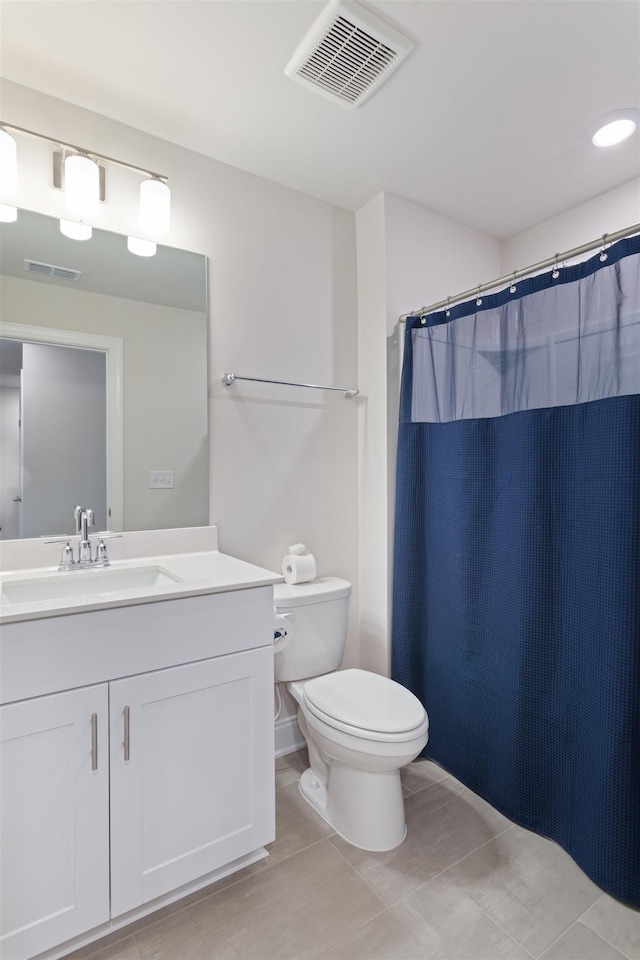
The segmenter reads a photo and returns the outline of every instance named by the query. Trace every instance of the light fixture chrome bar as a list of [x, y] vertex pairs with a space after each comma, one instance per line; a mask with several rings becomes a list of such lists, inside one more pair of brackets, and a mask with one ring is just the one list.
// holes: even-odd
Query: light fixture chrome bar
[[358, 395], [358, 390], [349, 388], [294, 382], [252, 377], [240, 376], [233, 373], [224, 373], [221, 378], [222, 383], [226, 386], [230, 386], [234, 381], [240, 380], [276, 384], [316, 389], [342, 392], [348, 400]]
[[106, 162], [120, 166], [162, 181], [168, 181], [168, 176], [125, 162], [67, 142], [0, 120], [0, 128], [4, 128], [13, 130], [25, 135], [44, 140], [50, 143], [81, 154], [85, 154], [92, 158], [102, 160]]
[[611, 234], [605, 234], [597, 239], [545, 259], [525, 268], [519, 269], [495, 280], [482, 284], [456, 295], [403, 315], [398, 319], [404, 324], [409, 317], [422, 317], [478, 296], [478, 294], [512, 283], [518, 279], [549, 267], [560, 265], [563, 261], [572, 259], [599, 247], [603, 247], [626, 237], [640, 232], [640, 222]]

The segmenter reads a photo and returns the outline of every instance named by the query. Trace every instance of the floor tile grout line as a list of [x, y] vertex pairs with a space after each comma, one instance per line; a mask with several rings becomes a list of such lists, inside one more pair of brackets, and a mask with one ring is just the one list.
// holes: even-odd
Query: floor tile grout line
[[[536, 960], [533, 954], [529, 951], [495, 920], [487, 915], [481, 906], [473, 900], [447, 877], [442, 878], [453, 887], [469, 903], [481, 912], [486, 919], [494, 926], [502, 932], [505, 936], [514, 946], [523, 951], [532, 960]], [[402, 904], [419, 918], [421, 918], [419, 911], [415, 910], [408, 901], [409, 897], [399, 900], [395, 906]], [[437, 877], [443, 877], [441, 872]], [[424, 886], [432, 881], [428, 881]], [[432, 880], [436, 880], [435, 876]]]
[[407, 787], [406, 783], [402, 782], [402, 786], [409, 791], [409, 796], [415, 796], [425, 790], [438, 784], [442, 784], [445, 780], [449, 779], [453, 779], [450, 774], [446, 774], [441, 778], [427, 783], [415, 790], [411, 790], [411, 788]]
[[[549, 950], [571, 929], [579, 922], [581, 922], [583, 917], [593, 905], [593, 904], [586, 908], [581, 915], [573, 920], [569, 924], [558, 936], [552, 943], [538, 954], [534, 954], [523, 944], [518, 941], [507, 931], [492, 917], [485, 911], [483, 907], [472, 898], [457, 884], [453, 878], [446, 877], [447, 880], [455, 886], [458, 890], [481, 910], [489, 920], [496, 924], [500, 929], [523, 949], [534, 960], [538, 960]], [[636, 960], [636, 958], [629, 957], [598, 933], [590, 928], [588, 928], [610, 946], [625, 956], [626, 960]], [[439, 875], [446, 874], [447, 871], [463, 861], [466, 857], [453, 864]], [[512, 828], [510, 827], [496, 836], [500, 836]], [[510, 826], [517, 826], [515, 823]], [[491, 840], [486, 842], [491, 844]], [[583, 923], [583, 926], [588, 926]], [[594, 903], [598, 902], [597, 899]]]
[[287, 862], [298, 855], [308, 851], [322, 843], [328, 840], [330, 841], [332, 836], [336, 836], [335, 830], [333, 833], [323, 837], [321, 837], [305, 846], [298, 849], [280, 859], [274, 861], [271, 866], [274, 868], [279, 865]]
[[[155, 927], [174, 919], [190, 908], [202, 903], [206, 899], [215, 897], [221, 893], [242, 883], [259, 876], [265, 871], [261, 870], [254, 873], [231, 880], [218, 890], [214, 889], [218, 882], [235, 876], [231, 874], [184, 897], [185, 902], [180, 907], [181, 899], [167, 905], [171, 909], [166, 916], [160, 917], [155, 913], [150, 913], [134, 922], [143, 924], [139, 929], [128, 934], [134, 939], [138, 960], [142, 960], [138, 948], [136, 937], [140, 934], [145, 934]], [[264, 859], [249, 865], [242, 869], [249, 869], [257, 863], [263, 863]], [[201, 891], [203, 896], [196, 896]], [[191, 896], [195, 896], [193, 900], [189, 900]]]
[[[342, 852], [335, 844], [332, 844], [345, 860], [365, 883], [374, 894], [385, 906], [388, 909], [405, 900], [423, 887], [432, 880], [443, 875], [448, 870], [455, 866], [467, 857], [481, 849], [489, 843], [506, 832], [515, 825], [511, 822], [505, 829], [469, 852], [462, 857], [450, 864], [442, 870], [435, 874], [427, 880], [422, 883], [407, 895], [399, 898], [391, 904], [387, 904], [379, 895], [363, 874], [358, 869]], [[458, 886], [454, 884], [458, 890], [463, 893], [464, 896], [467, 896]], [[331, 836], [339, 836], [339, 834], [335, 833]], [[484, 910], [482, 912], [488, 917]], [[326, 838], [331, 840], [331, 837]]]
[[[536, 960], [535, 956], [511, 934], [506, 930], [460, 887], [450, 878], [445, 875], [448, 870], [460, 863], [472, 854], [468, 854], [436, 874], [405, 897], [401, 898], [392, 905], [404, 904], [411, 910], [408, 900], [427, 885], [436, 879], [441, 878], [445, 880], [450, 884], [470, 903], [474, 906], [511, 941], [518, 947], [523, 950], [532, 960]], [[513, 824], [512, 824], [495, 837], [478, 847], [471, 853], [474, 853], [493, 840], [500, 836], [509, 830]]]
[[349, 933], [331, 940], [324, 945], [320, 951], [316, 953], [316, 957], [321, 957], [326, 951], [330, 950], [337, 945], [343, 940], [350, 938], [356, 935], [365, 927], [370, 923], [384, 915], [389, 909], [383, 904], [383, 909], [381, 912], [370, 918], [361, 922], [358, 926], [353, 928]]
[[602, 933], [594, 929], [586, 923], [584, 922], [583, 918], [588, 912], [594, 904], [599, 902], [599, 900], [604, 898], [605, 894], [597, 900], [588, 908], [584, 912], [575, 922], [580, 922], [592, 933], [593, 933], [618, 952], [628, 960], [638, 960], [638, 954], [634, 957], [621, 948], [621, 947], [614, 944]]
[[440, 872], [437, 876], [445, 879], [455, 887], [462, 895], [479, 909], [484, 915], [490, 921], [495, 925], [533, 960], [537, 960], [546, 950], [551, 948], [580, 918], [573, 921], [568, 926], [549, 947], [544, 950], [538, 955], [532, 953], [524, 944], [519, 941], [510, 933], [475, 900], [460, 887], [453, 878], [445, 876], [447, 872], [484, 847], [513, 828], [517, 824], [511, 823], [505, 829], [470, 853], [466, 855]]
[[550, 945], [538, 954], [535, 960], [539, 960], [544, 954], [553, 949], [560, 940], [581, 921], [579, 918], [572, 922], [564, 931], [562, 931], [559, 935]]
[[[449, 870], [456, 866], [468, 857], [482, 849], [485, 846], [504, 834], [514, 826], [511, 822], [508, 827], [501, 831], [493, 837], [485, 841], [477, 847], [471, 850], [462, 857], [445, 867], [427, 880], [414, 890], [409, 896], [416, 892], [432, 880], [442, 876]], [[450, 878], [446, 878], [461, 892], [470, 899], [454, 881], [450, 880]], [[395, 903], [407, 898], [403, 897]]]
[[[385, 911], [390, 908], [382, 899], [356, 867], [344, 854], [336, 845], [332, 843], [334, 849], [354, 872], [365, 884], [371, 892], [382, 905]], [[339, 834], [335, 833], [331, 836], [339, 836]], [[331, 843], [331, 837], [327, 838]]]
[[[331, 843], [332, 848], [341, 857], [344, 862], [351, 870], [365, 885], [369, 891], [383, 908], [375, 916], [363, 921], [351, 931], [351, 935], [359, 931], [369, 923], [381, 916], [388, 911], [388, 907], [366, 881], [355, 867], [334, 844]], [[328, 942], [317, 955], [319, 957], [325, 952], [330, 949], [341, 941], [344, 937], [338, 937]], [[317, 843], [321, 843], [326, 841], [331, 842], [331, 837], [339, 836], [335, 830], [330, 836], [323, 838]]]

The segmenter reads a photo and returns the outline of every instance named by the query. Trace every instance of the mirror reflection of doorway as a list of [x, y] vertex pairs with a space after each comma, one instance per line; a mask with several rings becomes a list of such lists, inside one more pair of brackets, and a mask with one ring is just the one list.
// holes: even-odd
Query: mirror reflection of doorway
[[74, 504], [79, 503], [94, 508], [97, 529], [107, 528], [106, 359], [104, 352], [57, 345], [2, 339], [0, 347], [0, 456], [2, 463], [0, 478], [0, 539], [71, 533]]

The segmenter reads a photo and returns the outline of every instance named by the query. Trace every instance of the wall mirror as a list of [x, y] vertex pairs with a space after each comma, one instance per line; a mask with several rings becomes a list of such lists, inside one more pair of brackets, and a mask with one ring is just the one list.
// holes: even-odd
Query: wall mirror
[[0, 224], [0, 498], [0, 539], [72, 533], [74, 504], [94, 508], [97, 529], [142, 530], [204, 525], [209, 522], [207, 391], [207, 278], [206, 256], [160, 245], [154, 257], [140, 257], [129, 252], [125, 236], [94, 228], [90, 241], [76, 241], [61, 235], [57, 219], [21, 209], [15, 222]]

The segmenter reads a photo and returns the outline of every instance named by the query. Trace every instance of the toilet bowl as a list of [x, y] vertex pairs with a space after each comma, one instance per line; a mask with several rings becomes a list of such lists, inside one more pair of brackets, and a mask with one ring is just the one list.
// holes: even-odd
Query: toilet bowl
[[301, 776], [300, 793], [345, 840], [360, 848], [373, 851], [389, 850], [399, 845], [407, 834], [399, 770], [421, 752], [428, 740], [428, 719], [422, 704], [410, 691], [388, 678], [361, 669], [336, 670], [342, 659], [345, 641], [350, 584], [337, 578], [324, 578], [308, 584], [274, 586], [274, 600], [277, 613], [289, 622], [286, 645], [275, 656], [275, 680], [285, 681], [298, 706], [298, 724], [308, 746], [310, 766]]

